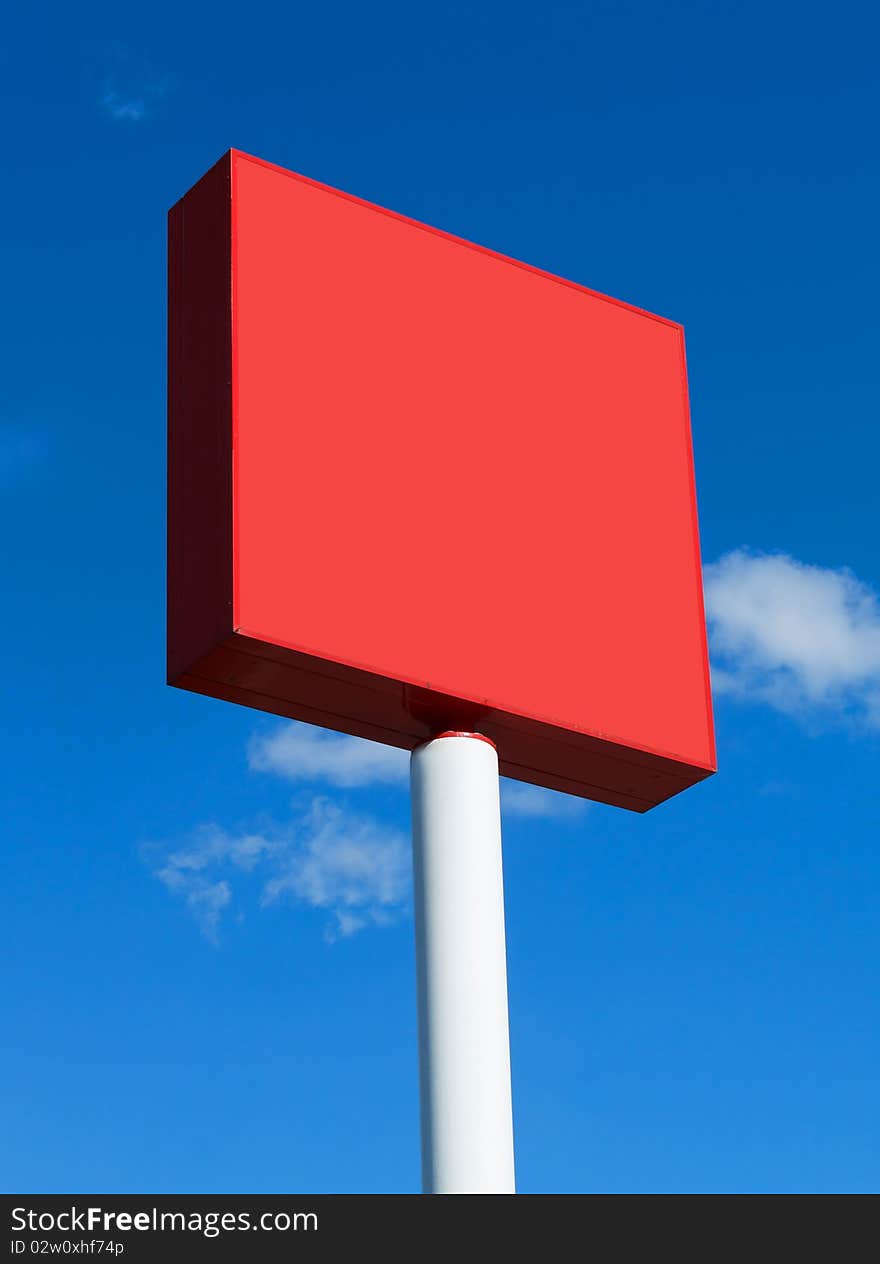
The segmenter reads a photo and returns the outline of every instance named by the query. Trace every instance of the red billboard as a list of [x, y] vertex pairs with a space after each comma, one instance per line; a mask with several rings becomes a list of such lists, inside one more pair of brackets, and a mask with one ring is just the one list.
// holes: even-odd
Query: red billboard
[[226, 155], [171, 209], [169, 220], [169, 418], [168, 679], [183, 688], [410, 749], [445, 728], [473, 729], [493, 739], [506, 776], [643, 812], [715, 771], [715, 761], [683, 335], [679, 325], [234, 150]]

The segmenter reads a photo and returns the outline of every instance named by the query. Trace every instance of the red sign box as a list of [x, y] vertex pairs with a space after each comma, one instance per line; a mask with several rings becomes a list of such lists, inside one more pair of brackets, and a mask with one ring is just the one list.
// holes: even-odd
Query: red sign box
[[710, 774], [715, 765], [682, 327], [234, 150], [222, 158], [171, 210], [169, 224], [169, 443], [168, 678], [176, 686], [410, 749], [444, 728], [473, 728], [495, 741], [504, 775], [642, 812]]

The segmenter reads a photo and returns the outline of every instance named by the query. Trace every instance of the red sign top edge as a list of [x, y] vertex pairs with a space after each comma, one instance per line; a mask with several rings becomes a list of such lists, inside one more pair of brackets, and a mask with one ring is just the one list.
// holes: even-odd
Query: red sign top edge
[[[614, 297], [519, 259], [368, 200], [241, 150], [232, 147], [222, 154], [215, 165], [234, 159], [243, 160], [371, 210], [489, 256], [636, 314], [659, 322], [683, 333], [685, 329], [680, 322]], [[172, 210], [186, 199], [189, 189], [174, 205]]]

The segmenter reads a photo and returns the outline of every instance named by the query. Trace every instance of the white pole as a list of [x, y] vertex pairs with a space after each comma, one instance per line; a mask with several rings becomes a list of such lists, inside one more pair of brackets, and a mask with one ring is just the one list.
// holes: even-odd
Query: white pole
[[498, 765], [494, 744], [477, 734], [442, 734], [413, 751], [411, 767], [423, 1183], [425, 1193], [515, 1193]]

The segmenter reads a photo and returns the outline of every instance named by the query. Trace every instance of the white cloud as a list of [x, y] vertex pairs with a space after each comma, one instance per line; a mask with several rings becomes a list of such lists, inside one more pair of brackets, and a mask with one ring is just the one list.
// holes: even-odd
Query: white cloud
[[184, 844], [167, 854], [156, 875], [170, 891], [183, 898], [206, 937], [216, 945], [219, 939], [219, 931], [222, 915], [232, 902], [232, 888], [228, 877], [218, 878], [217, 873], [238, 870], [243, 872], [252, 870], [261, 857], [272, 851], [274, 845], [259, 835], [251, 834], [233, 837], [215, 825], [197, 829]]
[[293, 781], [320, 782], [342, 788], [362, 787], [379, 784], [405, 784], [408, 776], [408, 753], [401, 749], [355, 737], [333, 733], [308, 725], [291, 722], [268, 733], [253, 736], [248, 749], [249, 766], [253, 769], [277, 774]]
[[[366, 788], [384, 784], [406, 787], [408, 780], [409, 753], [404, 750], [359, 738], [334, 733], [300, 723], [287, 722], [270, 732], [259, 733], [252, 738], [248, 748], [249, 766], [254, 770], [276, 774], [292, 781], [319, 783], [341, 788]], [[587, 805], [581, 799], [504, 778], [502, 782], [502, 803], [505, 816], [549, 820], [574, 819], [582, 814]]]
[[[208, 940], [217, 945], [222, 921], [251, 875], [258, 888], [255, 902], [264, 907], [286, 899], [325, 911], [332, 917], [326, 933], [330, 939], [344, 938], [367, 926], [393, 922], [410, 900], [411, 867], [409, 834], [319, 796], [286, 826], [232, 833], [216, 825], [202, 826], [175, 846], [162, 848], [162, 859], [154, 873], [169, 890], [184, 901]], [[283, 726], [253, 736], [248, 748], [249, 767], [294, 781], [351, 789], [386, 785], [407, 786], [409, 753], [399, 749], [287, 721]], [[582, 800], [506, 779], [502, 779], [502, 806], [505, 817], [555, 821], [576, 820], [588, 806]]]
[[116, 91], [111, 89], [106, 91], [102, 99], [102, 105], [112, 119], [118, 121], [124, 121], [139, 122], [145, 118], [147, 111], [146, 103], [143, 97], [123, 97]]
[[358, 817], [322, 799], [315, 799], [309, 812], [306, 841], [287, 856], [280, 872], [264, 885], [263, 904], [270, 904], [287, 895], [333, 913], [337, 935], [346, 936], [367, 924], [387, 924], [409, 899], [411, 867], [408, 841], [402, 834], [367, 817]]
[[229, 882], [225, 880], [211, 881], [200, 875], [180, 870], [170, 863], [155, 874], [173, 893], [182, 897], [206, 938], [216, 946], [219, 941], [219, 928], [222, 914], [231, 902], [232, 894]]
[[759, 700], [787, 713], [813, 720], [846, 718], [871, 727], [880, 727], [880, 602], [876, 593], [846, 569], [833, 569], [805, 564], [785, 554], [759, 554], [736, 549], [705, 568], [705, 595], [713, 659], [714, 692]]
[[537, 820], [560, 821], [579, 819], [587, 809], [586, 801], [578, 797], [503, 778], [501, 784], [502, 815]]
[[161, 102], [167, 97], [173, 86], [172, 79], [165, 73], [160, 72], [142, 58], [131, 53], [122, 46], [107, 50], [111, 68], [102, 74], [97, 85], [100, 105], [113, 121], [125, 123], [139, 123], [153, 116]]
[[333, 919], [328, 929], [328, 938], [344, 937], [369, 924], [380, 925], [393, 921], [409, 901], [410, 879], [409, 845], [402, 833], [316, 797], [307, 811], [282, 830], [231, 834], [216, 826], [198, 828], [183, 844], [167, 852], [155, 874], [170, 891], [183, 899], [206, 937], [216, 946], [223, 915], [233, 902], [233, 881], [245, 874], [254, 874], [260, 885], [259, 903], [265, 906], [287, 897], [329, 913]]
[[260, 834], [231, 835], [217, 826], [203, 826], [195, 831], [186, 845], [170, 854], [167, 860], [167, 867], [180, 874], [199, 873], [217, 863], [229, 863], [242, 870], [252, 870], [260, 857], [275, 846]]

